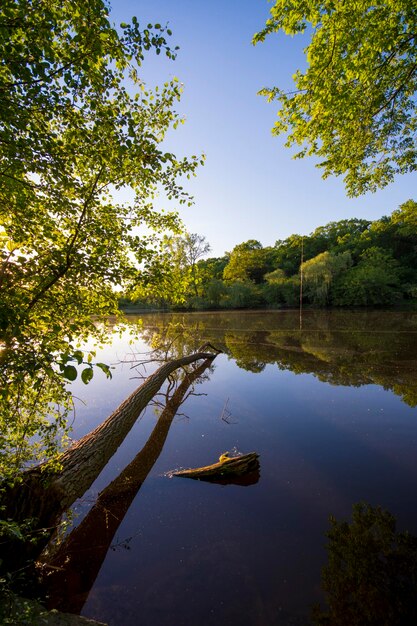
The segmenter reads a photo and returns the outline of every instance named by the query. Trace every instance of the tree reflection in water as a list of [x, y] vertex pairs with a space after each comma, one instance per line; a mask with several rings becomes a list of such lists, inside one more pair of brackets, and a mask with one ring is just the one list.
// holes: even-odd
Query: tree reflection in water
[[329, 542], [327, 547], [328, 555], [328, 563], [322, 570], [322, 587], [325, 593], [328, 606], [327, 611], [315, 606], [312, 616], [315, 626], [414, 626], [417, 622], [417, 538], [405, 532], [397, 532], [395, 518], [388, 512], [361, 502], [353, 507], [353, 518], [351, 523], [339, 522], [331, 517], [331, 528], [327, 535]]
[[[358, 386], [372, 384], [391, 390], [412, 407], [417, 403], [416, 379], [417, 315], [378, 312], [358, 313], [317, 313], [309, 311], [305, 316], [301, 333], [298, 327], [298, 315], [285, 312], [261, 313], [174, 315], [148, 315], [143, 319], [144, 337], [160, 355], [177, 357], [191, 352], [202, 343], [208, 341], [225, 350], [230, 359], [234, 359], [239, 367], [256, 373], [271, 365], [283, 370], [314, 375], [321, 381], [334, 385]], [[333, 523], [329, 536], [329, 563], [323, 577], [323, 587], [328, 599], [329, 609], [315, 609], [315, 623], [321, 625], [343, 626], [416, 624], [411, 601], [415, 596], [415, 539], [404, 540], [393, 528], [390, 516], [363, 506], [351, 525]], [[57, 551], [46, 559], [50, 567], [51, 598], [55, 597], [57, 607], [78, 611], [82, 607], [123, 516], [152, 466], [152, 459], [140, 461], [141, 470], [132, 466], [133, 483], [122, 487], [120, 495], [116, 494], [117, 481], [123, 485], [122, 478], [129, 469], [104, 490], [88, 516]], [[213, 563], [213, 579], [205, 581], [209, 588], [219, 576]], [[200, 571], [201, 554], [195, 554], [199, 562], [194, 571]], [[96, 554], [88, 553], [95, 543]], [[178, 592], [184, 581], [178, 578]], [[215, 554], [211, 546], [207, 550], [211, 556]]]
[[212, 365], [212, 359], [208, 359], [198, 366], [183, 374], [182, 380], [167, 401], [146, 444], [133, 460], [99, 495], [93, 507], [84, 519], [67, 537], [59, 546], [50, 546], [41, 559], [41, 575], [48, 598], [48, 608], [53, 608], [72, 613], [80, 613], [118, 529], [136, 495], [162, 451], [172, 422], [179, 408], [192, 391], [193, 385], [202, 380]]
[[304, 313], [303, 330], [299, 329], [298, 311], [243, 312], [158, 315], [148, 315], [143, 318], [143, 337], [161, 352], [173, 350], [175, 355], [181, 355], [194, 349], [201, 343], [207, 341], [218, 346], [241, 368], [254, 373], [262, 372], [267, 364], [275, 364], [280, 370], [288, 370], [298, 374], [312, 374], [322, 381], [333, 385], [356, 386], [375, 384], [393, 392], [411, 407], [417, 406], [417, 312], [355, 311], [308, 311]]

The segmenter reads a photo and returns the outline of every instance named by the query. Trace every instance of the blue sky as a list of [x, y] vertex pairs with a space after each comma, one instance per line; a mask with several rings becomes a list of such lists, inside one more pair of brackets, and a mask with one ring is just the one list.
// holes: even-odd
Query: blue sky
[[305, 63], [303, 53], [306, 40], [301, 37], [270, 36], [264, 44], [252, 45], [251, 40], [254, 33], [262, 28], [269, 14], [270, 3], [262, 0], [113, 0], [111, 17], [117, 24], [136, 15], [140, 24], [168, 22], [173, 33], [172, 44], [181, 46], [176, 61], [172, 62], [162, 56], [148, 55], [142, 71], [144, 80], [153, 86], [175, 76], [184, 84], [184, 93], [178, 109], [186, 118], [186, 123], [169, 136], [167, 147], [179, 156], [206, 153], [206, 164], [186, 186], [195, 198], [194, 207], [179, 209], [187, 230], [205, 235], [212, 247], [212, 256], [219, 256], [239, 243], [251, 239], [258, 239], [265, 247], [294, 233], [307, 234], [327, 222], [355, 217], [373, 220], [388, 214], [409, 198], [417, 199], [415, 174], [400, 177], [384, 190], [355, 199], [347, 198], [341, 178], [323, 180], [312, 159], [293, 160], [291, 151], [284, 147], [284, 138], [273, 137], [270, 132], [276, 118], [277, 107], [256, 94], [261, 87], [274, 85], [291, 90], [293, 72]]

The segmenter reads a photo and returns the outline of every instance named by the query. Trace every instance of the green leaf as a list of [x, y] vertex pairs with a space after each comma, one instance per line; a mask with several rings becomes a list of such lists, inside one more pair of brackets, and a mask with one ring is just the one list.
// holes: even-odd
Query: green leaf
[[63, 375], [67, 380], [72, 381], [76, 380], [77, 376], [77, 370], [74, 366], [70, 365], [66, 365], [63, 369]]
[[93, 373], [93, 368], [89, 367], [83, 370], [81, 374], [81, 378], [84, 384], [88, 384], [91, 380], [93, 377], [94, 371]]
[[[109, 316], [121, 317], [117, 307], [118, 293], [138, 281], [138, 264], [158, 258], [156, 239], [165, 231], [178, 231], [179, 219], [157, 213], [151, 203], [158, 187], [175, 201], [184, 198], [177, 181], [196, 169], [196, 159], [189, 158], [164, 162], [164, 141], [176, 118], [173, 105], [180, 92], [169, 80], [160, 90], [144, 88], [144, 102], [125, 87], [132, 81], [141, 88], [140, 68], [147, 49], [169, 51], [161, 30], [140, 30], [137, 18], [122, 22], [119, 30], [109, 21], [107, 1], [88, 3], [88, 17], [85, 0], [52, 0], [37, 2], [6, 0], [1, 4], [0, 53], [0, 96], [0, 127], [6, 141], [0, 141], [0, 186], [6, 202], [0, 203], [1, 271], [3, 287], [0, 308], [0, 342], [13, 346], [13, 354], [1, 355], [0, 378], [8, 385], [0, 385], [0, 396], [4, 400], [0, 413], [1, 450], [19, 451], [19, 458], [0, 457], [0, 473], [16, 473], [19, 466], [38, 461], [53, 451], [50, 435], [45, 435], [45, 416], [65, 430], [66, 417], [71, 409], [71, 392], [64, 382], [76, 380], [78, 366], [93, 365], [94, 354], [81, 346], [101, 344], [109, 338], [106, 327]], [[111, 194], [117, 189], [129, 189], [138, 199], [129, 209]], [[131, 230], [139, 225], [143, 232], [152, 231], [156, 240], [142, 238], [140, 246], [134, 244]], [[160, 283], [157, 292], [170, 291]], [[22, 424], [30, 424], [30, 438]], [[84, 373], [82, 380], [87, 381], [93, 373]], [[40, 437], [32, 448], [28, 440]], [[14, 416], [17, 410], [21, 418], [17, 424]], [[27, 442], [23, 453], [19, 441]]]
[[348, 196], [355, 196], [382, 188], [393, 181], [395, 175], [413, 172], [417, 169], [417, 152], [415, 148], [415, 134], [417, 115], [417, 84], [415, 76], [417, 61], [417, 48], [415, 40], [416, 18], [409, 2], [395, 0], [374, 3], [367, 0], [345, 0], [341, 2], [317, 0], [294, 0], [290, 2], [275, 0], [269, 19], [263, 31], [254, 36], [253, 43], [262, 42], [268, 34], [281, 31], [289, 36], [303, 33], [306, 57], [302, 70], [297, 70], [293, 76], [294, 86], [285, 91], [276, 87], [263, 89], [260, 93], [270, 101], [279, 101], [280, 107], [273, 134], [287, 134], [286, 147], [302, 147], [295, 157], [315, 156], [324, 178], [332, 175], [343, 176]]
[[110, 368], [107, 364], [103, 363], [96, 363], [97, 368], [98, 367], [105, 373], [107, 378], [112, 378], [112, 374]]
[[74, 352], [73, 356], [79, 365], [83, 362], [84, 354], [81, 350], [78, 350]]

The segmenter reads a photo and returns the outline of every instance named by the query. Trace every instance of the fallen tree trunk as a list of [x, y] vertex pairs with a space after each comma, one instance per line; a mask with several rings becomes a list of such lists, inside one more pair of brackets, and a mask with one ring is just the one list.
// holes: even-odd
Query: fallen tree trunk
[[[12, 540], [4, 547], [3, 566], [9, 561], [19, 564], [24, 555], [30, 560], [36, 558], [49, 539], [48, 529], [51, 533], [64, 511], [86, 492], [121, 444], [133, 426], [139, 415], [160, 389], [171, 373], [180, 368], [200, 360], [213, 360], [220, 351], [207, 343], [196, 353], [167, 362], [158, 369], [139, 387], [98, 427], [75, 443], [60, 456], [60, 470], [52, 473], [40, 465], [23, 473], [21, 484], [10, 487], [5, 486], [0, 504], [4, 510], [5, 518], [20, 522], [30, 519], [35, 520], [35, 532], [25, 545]], [[205, 348], [211, 348], [214, 352], [204, 352]], [[30, 540], [36, 538], [36, 542]]]
[[203, 374], [211, 364], [210, 358], [184, 376], [183, 380], [168, 401], [144, 447], [129, 464], [99, 495], [93, 507], [82, 521], [51, 554], [43, 554], [40, 560], [42, 577], [48, 599], [48, 607], [73, 613], [79, 613], [83, 607], [117, 531], [135, 497], [162, 451], [172, 422], [179, 408], [186, 398], [191, 387]]
[[59, 492], [61, 505], [64, 509], [68, 507], [87, 490], [124, 440], [142, 411], [160, 389], [170, 374], [179, 368], [193, 363], [199, 360], [214, 359], [217, 354], [200, 351], [192, 355], [173, 360], [163, 365], [153, 374], [119, 406], [111, 416], [90, 433], [85, 436], [64, 452], [60, 459], [62, 468], [59, 475], [54, 482], [54, 486]]

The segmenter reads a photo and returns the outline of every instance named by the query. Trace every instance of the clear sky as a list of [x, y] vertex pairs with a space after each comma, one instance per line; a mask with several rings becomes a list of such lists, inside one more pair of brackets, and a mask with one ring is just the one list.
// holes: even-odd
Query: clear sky
[[294, 233], [307, 234], [328, 222], [355, 217], [373, 220], [388, 214], [409, 198], [417, 199], [415, 174], [400, 177], [390, 186], [381, 191], [354, 199], [347, 198], [341, 178], [323, 180], [312, 159], [293, 160], [291, 151], [284, 147], [284, 138], [272, 137], [271, 130], [276, 117], [277, 105], [256, 94], [262, 87], [276, 85], [289, 91], [292, 87], [292, 74], [305, 63], [302, 50], [307, 41], [301, 37], [271, 36], [265, 42], [254, 47], [251, 43], [252, 35], [261, 29], [269, 15], [270, 4], [265, 0], [113, 0], [111, 17], [117, 24], [136, 15], [140, 24], [168, 22], [173, 33], [172, 44], [181, 46], [175, 62], [148, 53], [143, 69], [143, 79], [152, 86], [175, 76], [185, 85], [183, 97], [177, 109], [186, 117], [186, 123], [170, 135], [167, 148], [179, 156], [206, 153], [206, 164], [198, 170], [197, 177], [185, 185], [194, 195], [195, 203], [192, 208], [181, 208], [180, 213], [188, 231], [205, 235], [212, 247], [212, 256], [220, 256], [237, 244], [250, 239], [258, 239], [265, 247]]

